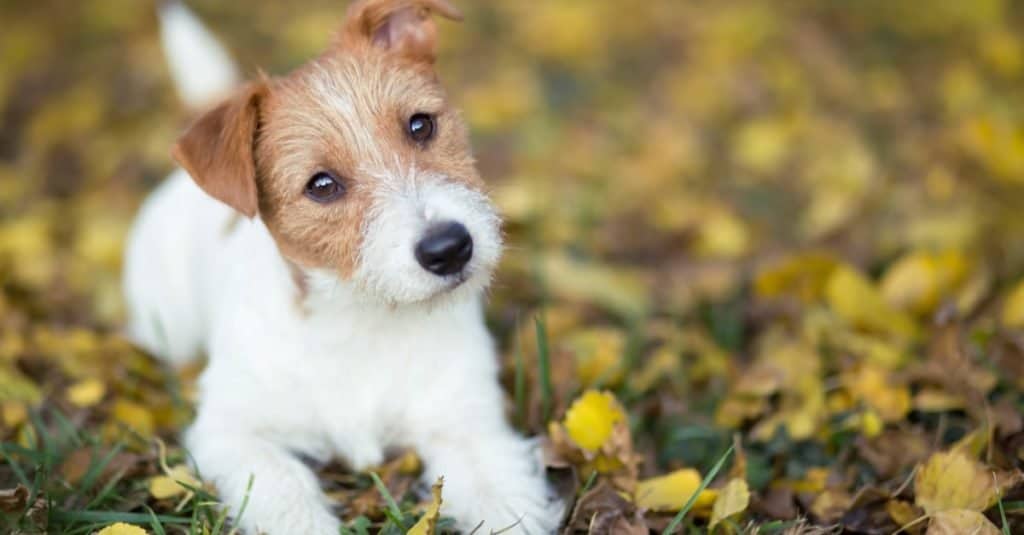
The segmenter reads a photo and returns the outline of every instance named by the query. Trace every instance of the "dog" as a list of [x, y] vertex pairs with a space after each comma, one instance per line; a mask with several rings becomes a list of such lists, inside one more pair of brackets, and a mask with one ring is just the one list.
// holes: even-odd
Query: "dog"
[[556, 531], [564, 508], [548, 486], [536, 444], [516, 433], [506, 422], [495, 347], [483, 321], [482, 301], [502, 249], [500, 221], [474, 163], [463, 118], [447, 99], [434, 68], [437, 30], [433, 15], [458, 20], [461, 13], [445, 0], [362, 0], [350, 5], [336, 37], [325, 52], [285, 76], [258, 78], [235, 88], [235, 67], [200, 22], [179, 2], [167, 2], [161, 9], [162, 32], [172, 71], [187, 102], [228, 93], [184, 131], [171, 151], [180, 166], [143, 204], [126, 247], [124, 286], [129, 313], [129, 335], [142, 347], [176, 366], [205, 353], [210, 359], [199, 380], [197, 414], [183, 440], [197, 467], [235, 516], [247, 499], [246, 511], [235, 520], [246, 533], [337, 535], [340, 525], [311, 468], [301, 458], [321, 462], [338, 457], [357, 471], [381, 464], [388, 452], [411, 447], [422, 457], [426, 483], [444, 477], [442, 514], [454, 517], [458, 529], [544, 534]]

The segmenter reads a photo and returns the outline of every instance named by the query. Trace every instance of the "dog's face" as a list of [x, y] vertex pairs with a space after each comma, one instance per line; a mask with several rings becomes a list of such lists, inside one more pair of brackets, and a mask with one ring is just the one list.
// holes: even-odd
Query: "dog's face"
[[472, 157], [463, 120], [447, 101], [433, 68], [436, 29], [430, 15], [434, 12], [456, 19], [459, 14], [443, 0], [365, 0], [351, 6], [339, 36], [328, 51], [285, 77], [255, 82], [201, 118], [180, 139], [173, 154], [205, 191], [250, 217], [260, 215], [285, 257], [308, 272], [343, 279], [370, 298], [393, 304], [423, 302], [460, 288], [478, 289], [485, 286], [501, 252], [499, 220], [485, 194]]

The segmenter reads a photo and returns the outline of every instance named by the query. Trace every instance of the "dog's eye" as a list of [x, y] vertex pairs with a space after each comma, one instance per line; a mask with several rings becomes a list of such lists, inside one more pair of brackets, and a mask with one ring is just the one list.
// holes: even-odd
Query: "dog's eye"
[[428, 114], [418, 113], [410, 117], [408, 125], [408, 133], [411, 139], [418, 143], [424, 143], [428, 141], [433, 137], [435, 130], [434, 118]]
[[319, 172], [312, 177], [307, 183], [305, 187], [305, 195], [315, 201], [322, 203], [330, 202], [341, 196], [344, 192], [344, 188], [340, 182], [328, 172]]

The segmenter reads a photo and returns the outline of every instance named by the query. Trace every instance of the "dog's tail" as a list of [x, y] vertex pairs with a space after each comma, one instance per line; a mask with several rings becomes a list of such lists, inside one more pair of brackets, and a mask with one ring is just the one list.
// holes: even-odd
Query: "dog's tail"
[[165, 0], [160, 3], [158, 10], [162, 46], [180, 97], [189, 108], [197, 110], [207, 107], [226, 95], [240, 83], [240, 77], [237, 67], [224, 47], [194, 13], [179, 0]]

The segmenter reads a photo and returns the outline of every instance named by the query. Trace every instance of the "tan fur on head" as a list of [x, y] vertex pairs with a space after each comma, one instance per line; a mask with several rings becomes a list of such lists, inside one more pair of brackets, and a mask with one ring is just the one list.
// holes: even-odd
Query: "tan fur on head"
[[368, 42], [391, 53], [417, 61], [433, 62], [436, 54], [436, 26], [431, 17], [433, 12], [451, 20], [462, 20], [462, 15], [454, 6], [445, 0], [361, 0], [351, 5], [348, 10], [345, 23], [339, 36], [340, 46], [347, 46]]
[[[461, 15], [444, 0], [367, 0], [351, 5], [339, 39], [327, 52], [283, 77], [251, 84], [198, 120], [181, 138], [172, 153], [207, 193], [248, 216], [260, 215], [285, 257], [304, 267], [330, 269], [348, 278], [357, 267], [365, 220], [376, 195], [386, 188], [395, 188], [394, 177], [443, 176], [478, 190], [482, 186], [472, 158], [464, 123], [459, 113], [451, 108], [432, 68], [437, 32], [428, 14], [436, 12], [453, 19]], [[340, 199], [322, 205], [304, 195], [304, 186], [317, 172], [328, 172], [342, 183], [346, 192]], [[436, 135], [423, 146], [409, 139], [406, 130], [410, 116], [420, 113], [431, 114], [436, 120]]]

